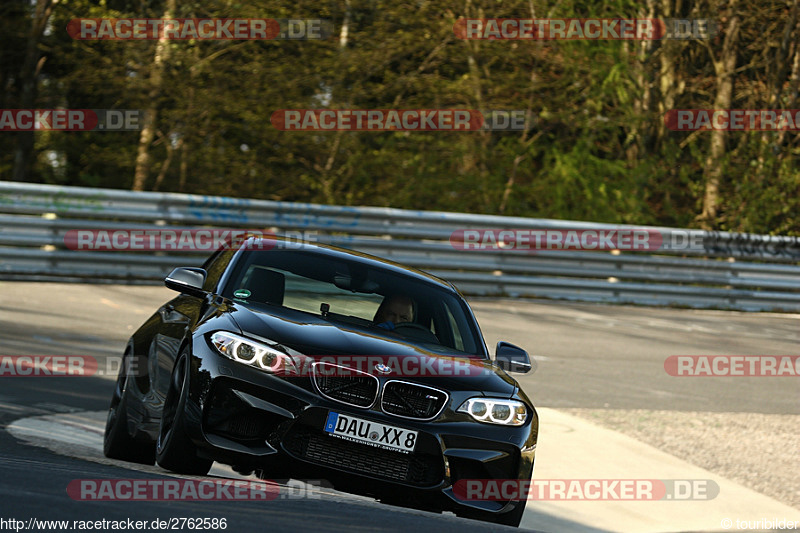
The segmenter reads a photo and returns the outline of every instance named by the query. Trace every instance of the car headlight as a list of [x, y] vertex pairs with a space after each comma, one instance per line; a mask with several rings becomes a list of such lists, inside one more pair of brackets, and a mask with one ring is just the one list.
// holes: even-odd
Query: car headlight
[[233, 360], [271, 373], [290, 374], [296, 373], [296, 368], [294, 362], [290, 356], [274, 348], [262, 343], [227, 332], [219, 331], [212, 334], [210, 339], [212, 344], [219, 353]]
[[482, 398], [470, 398], [463, 403], [457, 410], [457, 412], [467, 413], [477, 421], [501, 425], [520, 426], [524, 424], [527, 418], [527, 408], [525, 404], [519, 401], [513, 400]]

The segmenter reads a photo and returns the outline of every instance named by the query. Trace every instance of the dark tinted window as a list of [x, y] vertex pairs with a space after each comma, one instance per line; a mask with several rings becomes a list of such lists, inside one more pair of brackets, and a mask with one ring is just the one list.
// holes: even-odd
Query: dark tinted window
[[[422, 281], [416, 278], [359, 262], [331, 257], [306, 250], [274, 250], [270, 251], [252, 251], [244, 254], [236, 266], [223, 292], [224, 296], [254, 306], [268, 305], [313, 314], [335, 323], [341, 323], [353, 327], [368, 328], [372, 334], [394, 338], [401, 337], [404, 341], [427, 346], [434, 350], [436, 346], [446, 347], [449, 351], [474, 355], [484, 355], [479, 331], [467, 311], [466, 304], [459, 296], [435, 283]], [[384, 300], [398, 297], [412, 306], [411, 321], [388, 324], [385, 319], [378, 320], [378, 310]]]

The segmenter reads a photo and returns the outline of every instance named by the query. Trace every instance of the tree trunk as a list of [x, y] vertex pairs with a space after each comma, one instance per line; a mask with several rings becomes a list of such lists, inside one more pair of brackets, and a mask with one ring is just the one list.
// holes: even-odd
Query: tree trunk
[[[660, 98], [658, 105], [658, 115], [663, 118], [668, 111], [674, 109], [676, 98], [684, 92], [686, 82], [678, 76], [678, 59], [682, 49], [685, 45], [679, 41], [667, 39], [661, 42], [659, 58], [659, 68], [658, 79]], [[674, 13], [679, 9], [679, 4], [673, 11], [672, 0], [662, 0], [662, 14], [665, 19], [672, 18]], [[665, 120], [658, 120], [657, 138], [659, 142], [667, 135]]]
[[[20, 72], [20, 93], [19, 107], [23, 109], [30, 109], [35, 106], [37, 91], [37, 78], [46, 58], [39, 58], [39, 43], [53, 9], [58, 0], [36, 0], [35, 9], [27, 42], [24, 60]], [[17, 143], [15, 148], [12, 181], [30, 181], [30, 175], [34, 154], [34, 131], [17, 132]]]
[[[787, 64], [791, 62], [791, 68], [789, 78], [788, 95], [784, 109], [794, 109], [796, 104], [800, 87], [800, 13], [798, 7], [798, 0], [795, 0], [792, 9], [792, 18], [794, 22], [794, 26], [790, 33], [790, 42], [793, 48], [789, 53], [787, 60]], [[786, 137], [787, 130], [781, 130], [778, 134], [776, 146], [781, 147]], [[778, 155], [778, 161], [784, 158], [788, 150], [781, 150]]]
[[[139, 141], [135, 169], [134, 179], [132, 191], [144, 191], [151, 166], [151, 157], [150, 150], [157, 127], [158, 104], [162, 91], [165, 65], [169, 55], [169, 41], [162, 31], [156, 44], [154, 59], [150, 75], [150, 90], [148, 94], [148, 100], [149, 106], [146, 110]], [[167, 0], [167, 5], [164, 15], [165, 19], [173, 18], [176, 10], [176, 0]]]
[[[498, 209], [498, 214], [504, 215], [513, 190], [516, 184], [516, 177], [518, 168], [521, 162], [527, 158], [530, 144], [527, 142], [528, 130], [527, 124], [525, 128], [522, 132], [520, 139], [520, 143], [521, 147], [520, 154], [516, 156], [513, 162], [511, 170], [506, 181], [500, 203]], [[526, 122], [531, 119], [535, 92], [538, 79], [536, 68], [532, 68], [530, 78], [530, 93], [526, 115]], [[531, 19], [536, 19], [536, 14], [533, 2], [529, 0], [529, 7]], [[538, 45], [541, 47], [541, 40]]]
[[[798, 0], [794, 0], [789, 16], [786, 21], [781, 44], [776, 50], [774, 59], [769, 65], [772, 70], [768, 87], [768, 97], [765, 108], [774, 109], [782, 107], [780, 97], [785, 81], [790, 70], [796, 75], [797, 54], [795, 49], [797, 45], [795, 31], [798, 15]], [[768, 158], [773, 159], [769, 156], [770, 140], [774, 135], [768, 131], [762, 131], [760, 135], [760, 143], [757, 169], [755, 174], [756, 178], [763, 181], [769, 178], [765, 174], [765, 165]], [[782, 143], [784, 135], [779, 135], [778, 140]], [[790, 66], [794, 57], [794, 64]]]
[[[630, 167], [634, 168], [641, 154], [645, 152], [647, 141], [647, 129], [640, 126], [646, 124], [649, 115], [652, 83], [646, 76], [648, 61], [652, 53], [654, 43], [651, 39], [632, 43], [635, 50], [634, 68], [636, 88], [640, 93], [634, 93], [633, 103], [634, 119], [631, 124], [627, 142], [626, 155]], [[646, 0], [645, 4], [638, 14], [638, 18], [654, 19], [655, 4], [654, 0]]]
[[[336, 196], [334, 191], [336, 176], [333, 170], [344, 131], [338, 130], [328, 152], [328, 156], [324, 165], [315, 164], [314, 168], [320, 173], [319, 184], [324, 204], [334, 204]], [[339, 35], [339, 53], [341, 58], [346, 53], [348, 44], [351, 13], [351, 5], [350, 0], [345, 0], [345, 12]], [[333, 103], [333, 96], [334, 90], [344, 94], [342, 78], [335, 83], [331, 93], [331, 103]]]
[[[711, 54], [716, 76], [716, 96], [714, 102], [714, 109], [730, 109], [733, 95], [733, 82], [737, 59], [737, 45], [739, 29], [739, 17], [735, 13], [735, 1], [730, 4], [730, 17], [728, 21], [720, 57], [716, 58]], [[711, 136], [709, 153], [705, 162], [705, 187], [702, 213], [700, 218], [703, 229], [712, 229], [718, 222], [719, 187], [722, 170], [721, 161], [725, 154], [727, 131], [723, 130], [711, 130]]]

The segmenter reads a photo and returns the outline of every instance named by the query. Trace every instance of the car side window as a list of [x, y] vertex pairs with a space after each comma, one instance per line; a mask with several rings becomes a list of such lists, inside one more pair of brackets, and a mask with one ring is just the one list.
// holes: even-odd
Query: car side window
[[465, 342], [457, 321], [454, 316], [449, 306], [443, 302], [439, 302], [432, 317], [432, 330], [439, 339], [441, 344], [461, 351], [465, 351]]
[[445, 305], [444, 307], [450, 330], [455, 346], [452, 346], [460, 351], [464, 351], [464, 342], [460, 331], [457, 323], [454, 317], [449, 308]]

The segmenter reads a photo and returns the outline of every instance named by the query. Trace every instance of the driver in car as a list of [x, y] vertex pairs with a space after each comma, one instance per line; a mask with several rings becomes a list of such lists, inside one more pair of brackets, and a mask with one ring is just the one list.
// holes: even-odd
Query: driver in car
[[389, 330], [394, 330], [396, 324], [408, 322], [412, 322], [414, 317], [414, 302], [410, 297], [403, 295], [389, 295], [384, 298], [377, 311], [373, 320], [374, 324], [379, 327]]

